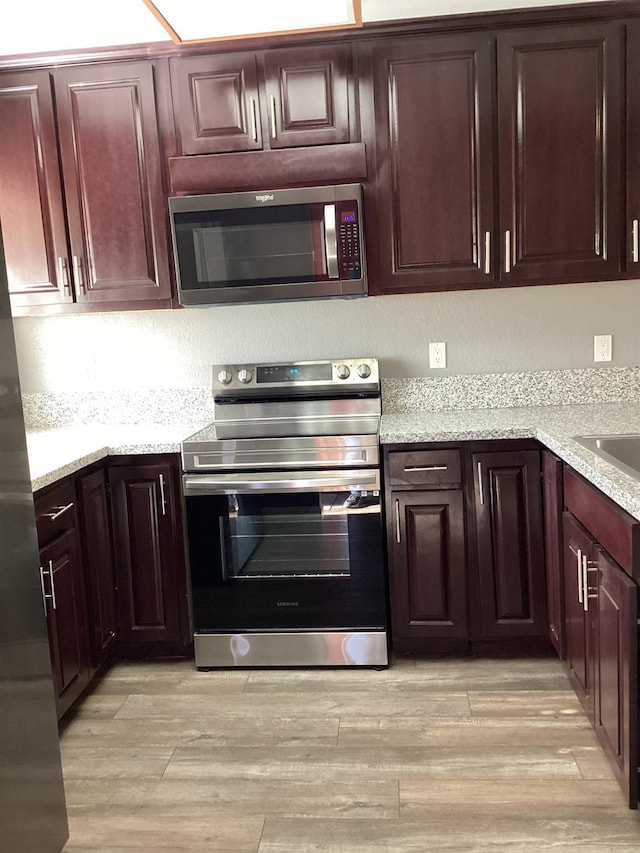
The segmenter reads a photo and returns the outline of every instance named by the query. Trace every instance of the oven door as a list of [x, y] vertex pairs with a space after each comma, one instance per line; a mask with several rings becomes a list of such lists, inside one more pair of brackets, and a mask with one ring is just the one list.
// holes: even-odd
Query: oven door
[[183, 483], [186, 502], [194, 626], [196, 634], [216, 632], [239, 633], [256, 631], [385, 630], [387, 618], [379, 471], [372, 470], [274, 472], [184, 475]]

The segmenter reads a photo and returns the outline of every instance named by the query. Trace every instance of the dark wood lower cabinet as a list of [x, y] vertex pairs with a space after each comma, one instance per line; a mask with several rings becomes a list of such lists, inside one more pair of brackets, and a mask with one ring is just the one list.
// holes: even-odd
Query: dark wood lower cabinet
[[484, 637], [546, 637], [548, 631], [545, 588], [540, 465], [539, 450], [519, 450], [472, 453], [472, 464], [474, 475], [474, 506], [481, 617], [480, 633]]
[[462, 490], [391, 492], [391, 503], [394, 519], [390, 549], [390, 577], [392, 612], [392, 635], [395, 648], [399, 650], [418, 641], [436, 638], [467, 638], [466, 574], [464, 528], [464, 512]]
[[564, 490], [567, 510], [564, 514], [567, 665], [570, 679], [594, 726], [595, 731], [631, 809], [638, 807], [638, 587], [636, 582], [640, 547], [640, 521], [633, 518], [569, 468], [564, 471]]
[[594, 693], [595, 668], [594, 647], [594, 626], [593, 607], [588, 608], [589, 598], [584, 602], [584, 563], [591, 553], [593, 541], [582, 525], [569, 513], [565, 512], [563, 518], [564, 548], [565, 623], [566, 641], [566, 660], [569, 678], [575, 691], [592, 722], [595, 714]]
[[544, 450], [542, 454], [544, 537], [549, 637], [558, 655], [563, 660], [566, 656], [564, 588], [563, 577], [562, 515], [564, 502], [563, 485], [563, 462], [549, 450]]
[[178, 462], [158, 458], [129, 464], [112, 464], [109, 473], [112, 509], [119, 626], [118, 654], [122, 658], [140, 658], [181, 655], [189, 653], [187, 594], [179, 482]]
[[598, 574], [596, 607], [597, 639], [594, 687], [595, 693], [595, 729], [631, 808], [638, 808], [638, 665], [637, 631], [638, 613], [638, 589], [633, 580], [603, 551], [599, 549], [596, 560]]
[[468, 443], [453, 448], [436, 445], [391, 446], [385, 449], [386, 499], [393, 643], [396, 652], [466, 652], [475, 648], [499, 649], [508, 653], [548, 651], [541, 496], [540, 455], [530, 442]]
[[106, 473], [102, 466], [98, 469], [78, 477], [75, 482], [75, 488], [78, 506], [79, 526], [83, 560], [87, 581], [90, 634], [91, 668], [95, 672], [113, 656], [117, 632], [117, 626], [112, 539]]
[[40, 550], [42, 587], [46, 605], [51, 659], [58, 717], [63, 715], [89, 684], [90, 676], [87, 625], [86, 594], [76, 530], [70, 529]]

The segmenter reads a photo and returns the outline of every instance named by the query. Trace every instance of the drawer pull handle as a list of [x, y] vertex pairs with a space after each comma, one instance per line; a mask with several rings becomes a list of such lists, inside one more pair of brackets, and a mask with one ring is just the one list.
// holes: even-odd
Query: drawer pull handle
[[439, 471], [443, 471], [447, 470], [448, 466], [446, 465], [433, 465], [429, 466], [408, 466], [404, 468], [404, 472], [416, 472]]
[[[55, 585], [54, 578], [53, 561], [50, 559], [48, 571], [42, 568], [44, 567], [40, 567], [40, 573], [41, 587], [45, 612], [45, 617], [47, 614], [47, 610], [46, 603], [47, 599], [51, 599], [53, 610], [56, 610], [56, 606]], [[49, 575], [50, 581], [51, 594], [47, 595], [45, 591], [44, 578], [45, 573]]]
[[161, 503], [162, 515], [166, 517], [166, 503], [165, 488], [164, 475], [159, 473], [159, 481], [161, 497]]
[[482, 476], [482, 464], [479, 460], [477, 463], [477, 469], [479, 489], [479, 500], [481, 505], [484, 505], [485, 500], [484, 495], [484, 488]]
[[54, 610], [56, 610], [56, 603], [55, 584], [53, 564], [53, 560], [49, 560], [49, 573], [51, 586], [51, 590], [52, 604]]
[[46, 618], [47, 616], [47, 606], [46, 602], [47, 598], [51, 598], [45, 593], [44, 578], [44, 570], [42, 566], [40, 566], [40, 580], [44, 611]]
[[632, 262], [637, 264], [640, 260], [640, 247], [639, 226], [639, 222], [637, 218], [632, 221]]
[[579, 603], [583, 605], [584, 609], [583, 596], [583, 581], [582, 554], [582, 550], [578, 548], [577, 555], [577, 575], [578, 595], [578, 599]]
[[506, 274], [510, 274], [512, 266], [511, 253], [511, 231], [506, 229], [505, 234], [505, 249], [504, 270]]
[[485, 265], [484, 269], [485, 275], [491, 275], [491, 232], [486, 230], [485, 235]]
[[87, 291], [85, 280], [83, 261], [82, 256], [73, 256], [73, 266], [75, 275], [75, 279], [81, 293], [81, 294], [86, 295]]
[[399, 545], [401, 542], [400, 516], [400, 508], [399, 504], [400, 504], [399, 500], [395, 500], [395, 514], [396, 536], [396, 540]]
[[272, 95], [270, 99], [271, 113], [271, 135], [273, 139], [277, 139], [277, 131], [276, 108], [276, 101], [275, 96]]
[[252, 97], [250, 100], [251, 106], [251, 133], [253, 141], [257, 143], [258, 139], [257, 126], [256, 105], [255, 98]]
[[45, 517], [49, 517], [51, 521], [55, 521], [61, 516], [68, 511], [74, 506], [73, 501], [67, 505], [62, 507], [54, 507], [52, 512], [44, 513]]
[[62, 284], [65, 295], [71, 296], [71, 291], [69, 279], [67, 258], [61, 255], [58, 259], [58, 268], [59, 280]]

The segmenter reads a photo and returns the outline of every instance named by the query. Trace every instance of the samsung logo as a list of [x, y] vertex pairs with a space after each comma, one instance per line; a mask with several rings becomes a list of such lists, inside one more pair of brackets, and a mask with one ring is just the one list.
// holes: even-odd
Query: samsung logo
[[256, 201], [264, 202], [274, 200], [274, 194], [264, 194], [260, 195], [255, 195]]
[[278, 601], [276, 603], [278, 607], [295, 607], [299, 606], [299, 602], [297, 601]]

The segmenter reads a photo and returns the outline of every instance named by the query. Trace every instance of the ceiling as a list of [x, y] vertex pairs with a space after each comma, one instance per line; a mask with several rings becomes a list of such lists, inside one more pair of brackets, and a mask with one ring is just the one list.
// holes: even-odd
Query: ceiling
[[[141, 0], [114, 0], [98, 3], [79, 0], [19, 0], [7, 4], [3, 11], [0, 29], [0, 56], [152, 42], [169, 41], [167, 33]], [[362, 0], [363, 22], [369, 22], [432, 16], [558, 5], [575, 5], [576, 0], [478, 0]], [[580, 0], [580, 2], [599, 2], [599, 0]]]

